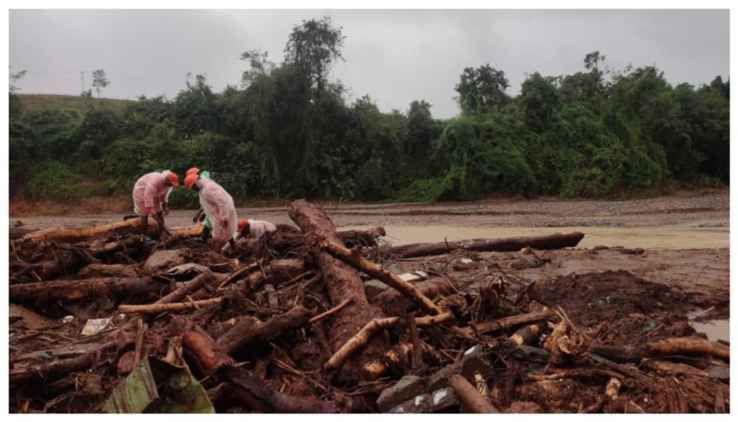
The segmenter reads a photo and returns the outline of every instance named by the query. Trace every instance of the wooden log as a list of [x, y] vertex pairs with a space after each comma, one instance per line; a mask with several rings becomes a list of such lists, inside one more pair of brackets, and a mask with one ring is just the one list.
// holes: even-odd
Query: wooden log
[[[148, 224], [145, 224], [141, 218], [132, 218], [126, 220], [105, 224], [87, 227], [67, 228], [61, 228], [57, 227], [34, 231], [23, 236], [19, 241], [26, 242], [39, 242], [44, 241], [48, 242], [52, 241], [57, 242], [74, 243], [88, 240], [96, 238], [106, 237], [115, 234], [120, 235], [136, 233], [141, 234], [158, 235], [158, 225], [154, 218], [148, 218]], [[197, 225], [172, 228], [169, 229], [170, 233], [169, 239], [178, 239], [190, 237], [199, 236], [202, 231], [202, 225]]]
[[625, 362], [640, 363], [644, 358], [668, 355], [708, 355], [729, 361], [729, 346], [716, 342], [712, 342], [699, 337], [676, 337], [650, 342], [640, 347], [628, 346], [594, 345], [590, 348], [591, 352], [617, 362]]
[[267, 322], [263, 322], [250, 318], [245, 318], [234, 326], [219, 338], [217, 343], [220, 348], [227, 353], [232, 353], [245, 346], [257, 342], [266, 342], [278, 336], [285, 331], [303, 326], [308, 322], [311, 316], [311, 312], [299, 304], [287, 312], [270, 318]]
[[22, 241], [38, 242], [45, 241], [66, 242], [71, 243], [83, 241], [94, 238], [107, 236], [112, 234], [143, 233], [155, 233], [157, 228], [157, 223], [150, 218], [147, 227], [141, 218], [132, 218], [130, 219], [106, 224], [87, 227], [73, 228], [59, 228], [59, 227], [40, 230], [30, 233], [21, 238]]
[[[335, 225], [320, 207], [302, 200], [291, 202], [289, 209], [290, 218], [298, 225], [305, 235], [305, 244], [312, 250], [315, 261], [320, 269], [323, 280], [333, 307], [351, 298], [350, 304], [337, 313], [331, 321], [328, 336], [331, 347], [335, 352], [357, 331], [376, 317], [381, 317], [383, 312], [377, 307], [369, 304], [364, 291], [364, 287], [359, 275], [352, 267], [319, 248], [315, 248], [321, 241], [326, 240], [343, 245], [336, 233]], [[343, 367], [349, 378], [352, 371], [359, 372], [362, 365], [379, 356], [389, 348], [386, 340], [382, 338], [376, 338], [363, 349], [363, 353], [354, 361]]]
[[213, 305], [221, 303], [223, 299], [222, 297], [216, 297], [216, 298], [186, 302], [157, 304], [137, 305], [119, 305], [118, 311], [124, 313], [149, 314], [156, 314], [169, 311], [176, 312], [197, 309], [201, 307]]
[[129, 278], [109, 277], [78, 280], [65, 280], [18, 284], [10, 286], [10, 302], [28, 302], [33, 301], [41, 303], [60, 300], [65, 301], [78, 301], [100, 297], [118, 297], [129, 295], [151, 293], [160, 291], [162, 285], [150, 277], [141, 277]]
[[720, 359], [729, 360], [730, 351], [729, 346], [719, 343], [710, 341], [697, 337], [676, 337], [647, 343], [645, 347], [645, 352], [652, 356], [657, 355], [667, 355], [686, 354], [691, 355], [695, 354], [700, 355], [711, 355]]
[[341, 245], [326, 240], [321, 243], [321, 247], [326, 250], [331, 254], [358, 269], [376, 278], [399, 291], [405, 296], [414, 300], [427, 312], [431, 314], [439, 314], [444, 311], [425, 295], [414, 285], [404, 280], [397, 275], [385, 269], [373, 262], [363, 257], [358, 251], [349, 249]]
[[542, 332], [541, 326], [538, 324], [532, 324], [526, 326], [519, 329], [510, 337], [510, 341], [514, 344], [518, 346], [525, 344], [529, 345], [536, 341], [539, 337]]
[[472, 413], [499, 413], [497, 409], [486, 399], [478, 391], [466, 378], [456, 373], [449, 378], [449, 384], [453, 389], [457, 397], [462, 404], [464, 409], [465, 410]]
[[189, 282], [156, 301], [154, 304], [163, 304], [167, 303], [180, 302], [188, 296], [194, 293], [211, 281], [214, 280], [214, 275], [210, 270], [206, 270], [201, 274], [197, 276]]
[[[324, 369], [329, 370], [339, 368], [352, 354], [368, 344], [374, 335], [381, 330], [393, 327], [399, 324], [403, 320], [399, 317], [389, 317], [372, 320], [368, 323], [337, 350], [324, 365]], [[438, 315], [415, 318], [416, 325], [419, 327], [424, 327], [454, 320], [453, 313], [446, 312]]]
[[481, 252], [508, 252], [517, 251], [527, 247], [542, 250], [559, 249], [567, 247], [574, 247], [583, 239], [584, 235], [581, 231], [563, 234], [558, 233], [544, 236], [520, 237], [497, 239], [475, 239], [449, 242], [423, 243], [404, 245], [394, 247], [389, 250], [390, 254], [402, 258], [408, 258], [435, 255], [446, 254], [458, 249]]
[[182, 337], [182, 343], [185, 348], [193, 354], [204, 373], [210, 374], [217, 370], [224, 365], [232, 365], [234, 362], [232, 358], [226, 354], [208, 334], [198, 327], [196, 327], [192, 330], [186, 331]]
[[532, 323], [548, 319], [556, 315], [554, 312], [546, 308], [545, 310], [516, 315], [502, 318], [492, 321], [488, 321], [475, 324], [475, 330], [469, 327], [463, 328], [459, 330], [466, 336], [472, 336], [476, 330], [477, 333], [484, 334], [511, 328], [519, 325]]

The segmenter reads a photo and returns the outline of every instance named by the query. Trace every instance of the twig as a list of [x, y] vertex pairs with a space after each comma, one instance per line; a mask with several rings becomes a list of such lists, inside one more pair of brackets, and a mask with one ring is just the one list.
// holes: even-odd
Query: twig
[[181, 303], [154, 304], [144, 305], [119, 305], [118, 310], [123, 313], [131, 313], [154, 314], [169, 311], [180, 311], [193, 309], [199, 306], [206, 306], [220, 304], [223, 300], [222, 296], [210, 299]]
[[235, 280], [239, 277], [247, 273], [249, 273], [255, 269], [261, 266], [261, 259], [255, 263], [245, 266], [237, 270], [232, 273], [222, 281], [217, 287], [219, 290], [223, 288], [228, 284]]
[[338, 305], [322, 313], [311, 318], [309, 321], [311, 324], [319, 321], [339, 311], [349, 304], [354, 299], [350, 297]]
[[[368, 343], [372, 336], [382, 329], [393, 327], [399, 324], [402, 318], [398, 317], [389, 317], [385, 318], [375, 319], [366, 324], [357, 334], [347, 340], [333, 355], [324, 365], [324, 369], [338, 369], [348, 358], [352, 354]], [[434, 325], [453, 320], [455, 318], [451, 312], [446, 312], [438, 315], [416, 318], [415, 322], [417, 326], [427, 326]]]

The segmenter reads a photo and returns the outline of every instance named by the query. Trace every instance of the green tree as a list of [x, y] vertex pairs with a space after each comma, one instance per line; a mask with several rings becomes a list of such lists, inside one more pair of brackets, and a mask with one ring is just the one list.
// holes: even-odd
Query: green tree
[[294, 65], [309, 79], [311, 86], [315, 86], [321, 92], [325, 84], [326, 77], [331, 65], [338, 59], [343, 59], [341, 52], [345, 38], [342, 33], [342, 27], [335, 27], [329, 17], [324, 17], [320, 19], [312, 19], [305, 21], [300, 25], [294, 27], [289, 37], [285, 50], [285, 62]]
[[495, 69], [488, 64], [476, 68], [468, 67], [464, 69], [460, 77], [460, 81], [455, 88], [459, 95], [457, 99], [464, 115], [473, 115], [493, 112], [498, 110], [510, 101], [509, 97], [505, 92], [509, 85], [508, 81], [505, 75], [504, 71]]
[[433, 133], [433, 120], [430, 109], [431, 104], [423, 100], [418, 101], [413, 101], [410, 106], [407, 116], [408, 121], [407, 124], [408, 135], [405, 152], [408, 156], [421, 160], [425, 158], [430, 152]]

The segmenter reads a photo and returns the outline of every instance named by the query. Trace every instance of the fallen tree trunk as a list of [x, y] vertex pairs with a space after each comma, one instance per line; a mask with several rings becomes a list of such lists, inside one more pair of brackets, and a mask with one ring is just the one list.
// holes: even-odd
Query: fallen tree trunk
[[[381, 309], [369, 304], [364, 291], [364, 287], [358, 273], [350, 266], [317, 247], [321, 241], [326, 240], [343, 245], [336, 233], [335, 225], [320, 207], [302, 200], [291, 202], [289, 209], [290, 218], [298, 225], [305, 235], [305, 243], [307, 247], [312, 249], [315, 260], [318, 264], [332, 305], [336, 306], [350, 299], [350, 304], [335, 314], [329, 327], [329, 340], [332, 350], [336, 351], [356, 332], [376, 317], [382, 315]], [[351, 377], [350, 372], [360, 373], [363, 365], [372, 359], [378, 357], [389, 348], [385, 339], [381, 338], [376, 338], [364, 348], [364, 353], [344, 368]]]
[[217, 344], [220, 349], [230, 354], [247, 345], [257, 342], [266, 342], [280, 335], [285, 331], [303, 326], [308, 322], [312, 314], [309, 310], [299, 304], [287, 312], [273, 317], [266, 322], [262, 322], [252, 317], [245, 317], [217, 340]]
[[621, 362], [640, 363], [644, 358], [671, 355], [708, 355], [729, 361], [729, 346], [697, 337], [676, 337], [650, 342], [640, 347], [627, 345], [622, 346], [600, 345], [594, 345], [590, 348], [591, 352], [617, 362]]
[[540, 250], [557, 249], [576, 246], [583, 238], [585, 234], [578, 232], [563, 234], [555, 234], [543, 236], [520, 237], [497, 239], [476, 239], [447, 242], [413, 244], [397, 246], [390, 249], [389, 253], [400, 258], [409, 258], [434, 255], [446, 254], [458, 249], [481, 252], [508, 252], [517, 251], [527, 247]]
[[[154, 235], [158, 234], [158, 226], [155, 220], [151, 218], [148, 219], [148, 224], [145, 224], [141, 218], [133, 218], [122, 221], [88, 227], [68, 228], [52, 228], [34, 231], [23, 236], [20, 241], [38, 242], [47, 241], [73, 243], [92, 239], [105, 237], [114, 234], [120, 235], [133, 233]], [[197, 236], [202, 232], [202, 225], [199, 225], [169, 228], [171, 235], [169, 239], [178, 239]]]
[[52, 228], [36, 231], [28, 234], [21, 238], [22, 241], [40, 242], [45, 241], [65, 242], [72, 243], [95, 238], [104, 237], [113, 234], [141, 233], [156, 232], [157, 227], [156, 222], [149, 218], [148, 226], [144, 224], [143, 220], [139, 218], [132, 218], [127, 220], [106, 224], [94, 226], [77, 228]]
[[450, 376], [448, 381], [450, 386], [455, 392], [457, 397], [462, 404], [464, 409], [465, 410], [472, 413], [499, 413], [497, 409], [486, 399], [479, 393], [475, 387], [471, 385], [468, 380], [459, 374]]
[[112, 277], [65, 281], [55, 281], [17, 284], [10, 286], [10, 302], [24, 302], [33, 301], [42, 303], [59, 300], [64, 301], [77, 301], [104, 296], [109, 297], [119, 297], [125, 295], [131, 295], [157, 292], [164, 286], [157, 282], [151, 277], [121, 278]]
[[427, 312], [431, 314], [439, 314], [443, 312], [442, 309], [420, 291], [416, 286], [404, 280], [395, 274], [385, 269], [373, 262], [365, 258], [357, 251], [349, 249], [328, 240], [321, 242], [321, 247], [334, 256], [350, 264], [356, 268], [376, 278], [399, 291], [407, 297], [415, 301]]
[[673, 355], [677, 354], [702, 355], [710, 355], [725, 360], [729, 360], [730, 356], [730, 348], [724, 344], [713, 342], [697, 337], [680, 337], [676, 338], [671, 338], [647, 343], [645, 347], [645, 351], [649, 356], [660, 355]]

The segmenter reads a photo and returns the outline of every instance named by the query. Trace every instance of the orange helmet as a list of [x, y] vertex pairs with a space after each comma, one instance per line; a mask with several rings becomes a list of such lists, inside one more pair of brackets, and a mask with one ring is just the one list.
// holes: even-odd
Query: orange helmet
[[162, 172], [166, 179], [173, 186], [179, 186], [179, 182], [177, 174], [169, 170], [164, 170], [166, 171]]
[[238, 227], [238, 233], [242, 233], [243, 231], [249, 227], [249, 223], [247, 219], [243, 219], [243, 218], [239, 220]]
[[199, 173], [200, 169], [196, 167], [192, 167], [186, 171], [186, 175], [188, 175], [192, 173], [197, 174]]
[[198, 180], [199, 176], [196, 172], [188, 172], [184, 179], [184, 185], [187, 189], [191, 189], [194, 184]]

